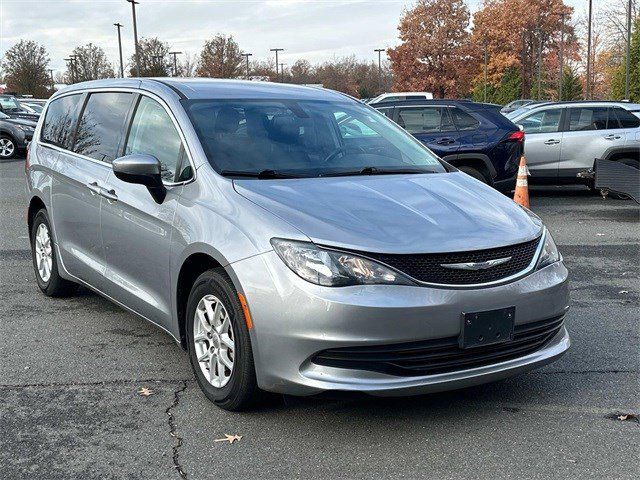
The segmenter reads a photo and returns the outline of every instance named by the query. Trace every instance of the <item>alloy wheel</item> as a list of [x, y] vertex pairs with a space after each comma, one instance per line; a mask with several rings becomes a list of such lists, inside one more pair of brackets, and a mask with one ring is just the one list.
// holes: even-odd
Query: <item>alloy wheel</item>
[[233, 371], [235, 355], [235, 346], [232, 322], [227, 309], [219, 298], [213, 295], [206, 295], [199, 302], [195, 311], [193, 321], [194, 343], [196, 355], [201, 371], [210, 384], [217, 388], [223, 388], [229, 381]]
[[0, 138], [0, 157], [8, 158], [12, 156], [15, 151], [15, 146], [13, 142], [8, 138]]
[[37, 227], [34, 244], [37, 270], [40, 277], [43, 282], [48, 282], [50, 278], [53, 264], [52, 245], [49, 230], [46, 224], [42, 223]]

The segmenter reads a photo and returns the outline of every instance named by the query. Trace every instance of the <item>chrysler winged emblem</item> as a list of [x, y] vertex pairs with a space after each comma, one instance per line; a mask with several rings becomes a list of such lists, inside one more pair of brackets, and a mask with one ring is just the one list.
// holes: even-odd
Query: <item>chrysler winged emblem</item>
[[491, 268], [495, 266], [503, 264], [509, 261], [513, 257], [503, 257], [505, 258], [494, 259], [481, 262], [466, 262], [462, 263], [442, 264], [439, 266], [446, 268], [452, 269], [469, 270], [482, 270]]

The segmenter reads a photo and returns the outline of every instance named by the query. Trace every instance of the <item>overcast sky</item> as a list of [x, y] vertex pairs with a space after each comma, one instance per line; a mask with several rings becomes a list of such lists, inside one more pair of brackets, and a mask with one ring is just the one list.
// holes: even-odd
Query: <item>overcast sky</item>
[[[397, 45], [397, 26], [401, 12], [415, 2], [402, 0], [145, 0], [139, 0], [137, 11], [139, 37], [157, 36], [169, 43], [172, 49], [196, 54], [201, 48], [204, 40], [218, 33], [232, 34], [245, 52], [254, 53], [252, 59], [267, 59], [271, 54], [269, 48], [284, 48], [279, 61], [292, 65], [300, 57], [314, 62], [352, 54], [364, 59], [376, 59], [373, 49]], [[91, 42], [103, 48], [116, 68], [118, 55], [115, 22], [124, 23], [123, 44], [125, 63], [133, 51], [133, 36], [131, 22], [131, 5], [124, 0], [0, 0], [0, 56], [19, 39], [32, 39], [44, 45], [50, 54], [52, 68], [57, 71], [65, 68], [64, 59], [75, 46]], [[564, 0], [579, 10], [586, 10], [587, 0]], [[475, 11], [482, 0], [467, 0], [471, 10]], [[599, 6], [613, 0], [597, 0], [593, 3]]]

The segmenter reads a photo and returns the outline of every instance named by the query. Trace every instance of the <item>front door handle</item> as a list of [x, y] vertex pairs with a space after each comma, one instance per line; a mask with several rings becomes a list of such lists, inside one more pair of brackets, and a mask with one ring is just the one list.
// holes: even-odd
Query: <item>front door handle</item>
[[94, 196], [101, 193], [102, 188], [100, 187], [96, 181], [92, 182], [91, 182], [86, 185], [90, 191], [92, 196]]
[[118, 201], [118, 197], [114, 189], [109, 190], [102, 188], [100, 192], [100, 195], [105, 198], [111, 203]]
[[555, 145], [560, 143], [560, 140], [552, 139], [550, 139], [546, 141], [543, 143], [546, 145]]
[[440, 145], [447, 145], [451, 144], [455, 142], [455, 140], [450, 138], [441, 138], [443, 139], [439, 139], [436, 143]]
[[621, 136], [620, 135], [610, 134], [603, 137], [608, 140], [616, 140], [621, 138]]

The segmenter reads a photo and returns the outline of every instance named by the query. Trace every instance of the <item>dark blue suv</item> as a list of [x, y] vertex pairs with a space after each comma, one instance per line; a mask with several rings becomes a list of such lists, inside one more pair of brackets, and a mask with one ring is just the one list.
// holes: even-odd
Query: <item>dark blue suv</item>
[[511, 191], [514, 187], [519, 161], [524, 149], [524, 133], [513, 123], [501, 114], [493, 105], [461, 100], [448, 100], [417, 100], [384, 102], [373, 106], [404, 128], [444, 160], [470, 175], [502, 191]]

